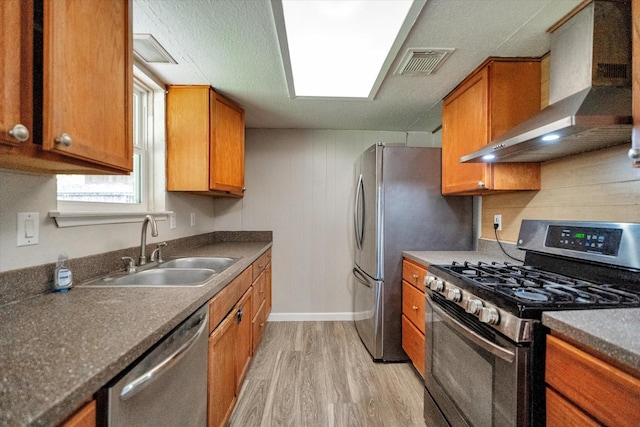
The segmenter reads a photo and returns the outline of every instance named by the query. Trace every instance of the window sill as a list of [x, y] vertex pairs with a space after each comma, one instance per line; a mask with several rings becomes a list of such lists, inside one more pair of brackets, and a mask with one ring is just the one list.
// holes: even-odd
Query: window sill
[[80, 226], [84, 226], [108, 224], [130, 223], [141, 222], [147, 214], [152, 215], [156, 221], [165, 221], [173, 211], [168, 211], [154, 212], [150, 211], [128, 212], [72, 212], [50, 211], [48, 216], [55, 220], [57, 227], [62, 228]]

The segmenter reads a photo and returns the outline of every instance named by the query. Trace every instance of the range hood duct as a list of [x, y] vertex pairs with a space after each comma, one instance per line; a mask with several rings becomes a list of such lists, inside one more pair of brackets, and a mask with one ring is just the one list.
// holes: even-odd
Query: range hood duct
[[629, 142], [631, 141], [632, 120], [631, 59], [631, 9], [629, 3], [602, 1], [594, 1], [581, 10], [552, 34], [550, 64], [550, 105], [536, 115], [506, 132], [478, 151], [461, 157], [460, 162], [539, 162]]

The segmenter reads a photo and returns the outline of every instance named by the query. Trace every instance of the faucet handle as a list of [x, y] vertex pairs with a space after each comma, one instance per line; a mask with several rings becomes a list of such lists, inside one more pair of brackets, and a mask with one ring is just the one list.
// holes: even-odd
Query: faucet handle
[[128, 273], [132, 273], [136, 272], [136, 268], [135, 261], [132, 257], [125, 256], [121, 258], [122, 260], [127, 262], [125, 268]]
[[151, 262], [158, 261], [156, 262], [161, 263], [163, 262], [162, 253], [162, 248], [168, 245], [167, 244], [166, 242], [161, 242], [159, 243], [158, 243], [156, 248], [152, 253], [150, 259]]

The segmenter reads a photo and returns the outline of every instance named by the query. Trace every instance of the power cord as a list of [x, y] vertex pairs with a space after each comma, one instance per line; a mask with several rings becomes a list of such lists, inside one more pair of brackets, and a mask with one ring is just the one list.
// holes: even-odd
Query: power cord
[[514, 257], [507, 253], [502, 244], [498, 236], [498, 225], [499, 224], [495, 223], [493, 225], [494, 229], [494, 233], [498, 244], [503, 253], [508, 257], [516, 261], [524, 263], [524, 261]]

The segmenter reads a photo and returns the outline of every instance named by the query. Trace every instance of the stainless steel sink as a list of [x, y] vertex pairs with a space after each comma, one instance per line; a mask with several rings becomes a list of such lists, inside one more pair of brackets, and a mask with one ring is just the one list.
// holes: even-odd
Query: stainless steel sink
[[238, 260], [237, 258], [219, 257], [185, 257], [183, 258], [178, 258], [167, 261], [158, 265], [157, 269], [182, 268], [204, 268], [214, 270], [218, 274], [233, 264]]
[[84, 285], [88, 287], [196, 287], [203, 286], [207, 280], [217, 274], [215, 270], [200, 268], [166, 268], [162, 269], [154, 268], [135, 273], [123, 275], [122, 274], [112, 275], [90, 282]]

